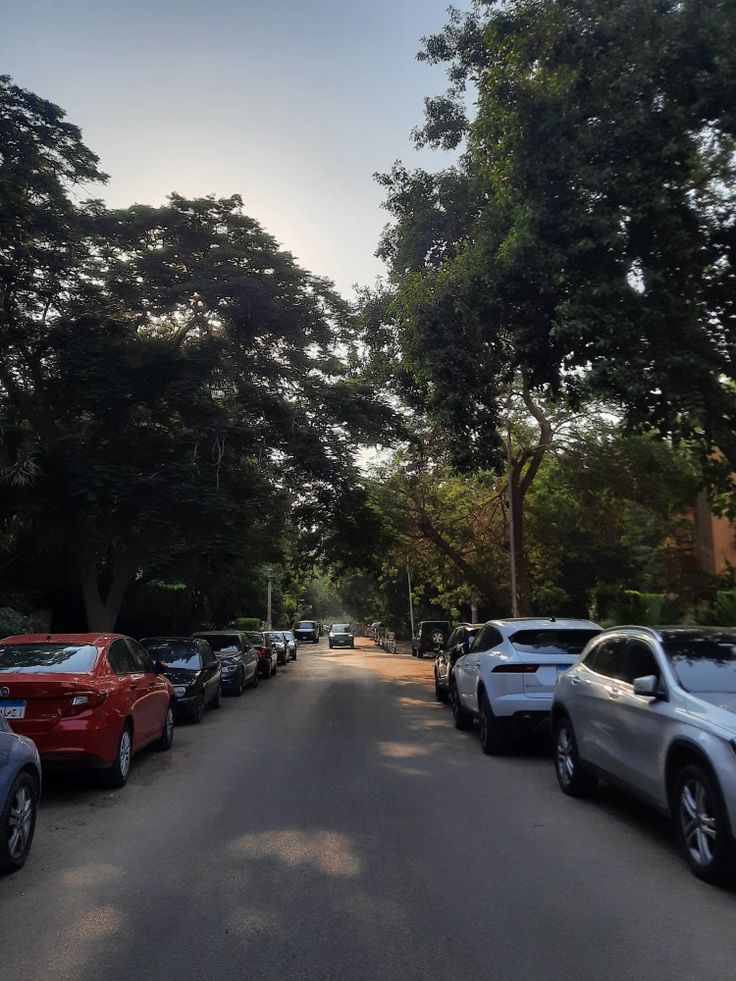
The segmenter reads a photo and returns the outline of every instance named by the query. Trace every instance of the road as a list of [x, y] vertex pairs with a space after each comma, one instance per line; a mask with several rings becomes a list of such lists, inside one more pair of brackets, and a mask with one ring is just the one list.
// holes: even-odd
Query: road
[[314, 979], [318, 981], [487, 981], [722, 980], [733, 977], [736, 894], [699, 884], [679, 860], [667, 822], [609, 789], [592, 803], [567, 799], [557, 788], [548, 751], [526, 747], [503, 759], [483, 756], [475, 733], [456, 732], [449, 711], [432, 700], [430, 662], [383, 654], [363, 640], [364, 649], [347, 652], [302, 646], [298, 661], [239, 700], [229, 699], [200, 726], [180, 726], [171, 753], [146, 752], [136, 760], [127, 788], [110, 793], [81, 778], [48, 781], [30, 861], [21, 873], [0, 881], [0, 974], [9, 981], [141, 981], [145, 979]]

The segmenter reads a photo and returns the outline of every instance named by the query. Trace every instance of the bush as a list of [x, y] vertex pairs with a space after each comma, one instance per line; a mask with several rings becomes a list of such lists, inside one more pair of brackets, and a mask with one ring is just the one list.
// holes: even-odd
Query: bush
[[653, 626], [679, 623], [683, 614], [682, 606], [678, 598], [670, 594], [645, 593], [633, 590], [622, 590], [606, 612], [605, 619], [613, 625], [626, 624]]
[[10, 607], [0, 607], [0, 638], [13, 635], [34, 632], [34, 623], [32, 618]]
[[736, 589], [719, 591], [716, 595], [713, 612], [713, 622], [718, 625], [723, 626], [736, 626]]
[[232, 622], [232, 627], [240, 631], [246, 631], [256, 632], [260, 630], [261, 622], [260, 618], [254, 617], [237, 617]]

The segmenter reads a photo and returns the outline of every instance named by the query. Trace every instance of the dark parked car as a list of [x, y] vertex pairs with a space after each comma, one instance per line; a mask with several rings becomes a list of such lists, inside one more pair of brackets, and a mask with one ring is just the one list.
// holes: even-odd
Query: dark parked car
[[22, 867], [30, 850], [35, 828], [36, 814], [41, 787], [41, 768], [39, 754], [31, 739], [13, 733], [3, 715], [3, 701], [0, 701], [0, 874], [15, 872]]
[[174, 710], [177, 715], [198, 723], [202, 721], [203, 713], [206, 707], [220, 708], [222, 700], [222, 681], [220, 664], [208, 642], [197, 638], [173, 637], [142, 638], [141, 643], [157, 665], [161, 665], [164, 673], [172, 684], [175, 696]]
[[320, 624], [312, 620], [302, 620], [296, 624], [293, 632], [297, 640], [301, 642], [308, 641], [315, 643], [319, 643], [320, 633]]
[[246, 633], [237, 631], [201, 631], [193, 634], [193, 638], [199, 638], [207, 641], [220, 662], [223, 689], [237, 695], [241, 695], [247, 685], [251, 684], [256, 687], [259, 679], [258, 664], [258, 656]]
[[412, 656], [422, 658], [424, 654], [430, 652], [435, 653], [439, 648], [443, 648], [447, 642], [452, 629], [450, 621], [422, 621], [417, 626], [415, 635], [412, 639]]
[[283, 631], [265, 631], [264, 635], [275, 650], [277, 654], [277, 663], [280, 665], [286, 665], [290, 659], [289, 647], [287, 639]]
[[277, 672], [278, 656], [276, 648], [273, 645], [269, 636], [262, 632], [248, 632], [247, 637], [255, 649], [258, 656], [258, 664], [260, 676], [264, 678], [269, 678]]
[[448, 701], [453, 669], [456, 661], [460, 657], [468, 652], [474, 638], [483, 625], [465, 623], [457, 626], [450, 635], [444, 647], [436, 653], [434, 674], [435, 682], [435, 696], [438, 701]]
[[351, 628], [350, 624], [342, 624], [333, 624], [330, 628], [328, 635], [328, 644], [330, 649], [337, 647], [341, 647], [354, 648], [354, 634]]

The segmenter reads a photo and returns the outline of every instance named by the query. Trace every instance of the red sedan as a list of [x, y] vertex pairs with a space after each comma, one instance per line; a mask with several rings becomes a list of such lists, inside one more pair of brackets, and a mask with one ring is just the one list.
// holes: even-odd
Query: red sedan
[[170, 749], [173, 737], [173, 690], [167, 678], [159, 672], [147, 652], [134, 640], [119, 634], [20, 635], [0, 640], [0, 717], [7, 718], [15, 732], [34, 739], [43, 762], [105, 769], [109, 785], [119, 787], [127, 781], [132, 755], [154, 741], [162, 749]]

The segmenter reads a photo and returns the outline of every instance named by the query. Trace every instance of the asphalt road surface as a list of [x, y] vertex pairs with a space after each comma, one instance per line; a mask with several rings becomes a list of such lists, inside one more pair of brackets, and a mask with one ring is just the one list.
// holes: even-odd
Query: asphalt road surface
[[135, 762], [127, 788], [110, 793], [81, 778], [48, 780], [32, 852], [24, 871], [0, 881], [0, 978], [11, 981], [140, 981], [144, 979], [314, 979], [318, 981], [436, 981], [640, 981], [726, 981], [736, 974], [736, 895], [695, 881], [677, 854], [668, 822], [606, 788], [595, 802], [571, 801], [558, 791], [548, 750], [526, 747], [505, 758], [485, 758], [474, 733], [456, 732], [448, 709], [433, 702], [430, 661], [383, 654], [364, 640], [363, 649], [349, 652], [302, 645], [299, 660], [239, 700], [230, 698], [200, 726], [180, 726], [171, 753], [144, 752]]

